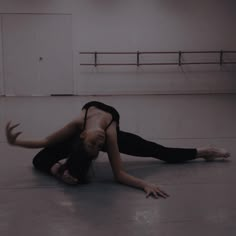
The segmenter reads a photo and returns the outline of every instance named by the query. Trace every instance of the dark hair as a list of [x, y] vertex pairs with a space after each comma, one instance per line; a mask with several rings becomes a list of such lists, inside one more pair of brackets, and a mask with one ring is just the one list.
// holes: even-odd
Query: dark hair
[[88, 183], [89, 181], [88, 177], [88, 173], [92, 163], [93, 159], [91, 156], [89, 156], [84, 147], [83, 142], [81, 138], [79, 138], [74, 146], [73, 153], [70, 155], [65, 164], [66, 168], [73, 177], [78, 178], [80, 184], [81, 183]]

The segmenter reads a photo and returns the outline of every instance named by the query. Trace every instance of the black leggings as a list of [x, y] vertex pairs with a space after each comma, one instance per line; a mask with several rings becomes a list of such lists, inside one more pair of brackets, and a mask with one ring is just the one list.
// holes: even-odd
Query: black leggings
[[[173, 148], [165, 147], [156, 143], [149, 141], [145, 140], [137, 135], [122, 131], [118, 130], [117, 134], [119, 150], [121, 153], [134, 156], [147, 157], [152, 157], [170, 163], [179, 163], [195, 159], [197, 155], [197, 150], [190, 148]], [[68, 158], [75, 159], [79, 154], [76, 148], [76, 142], [77, 144], [79, 139], [80, 133], [68, 139], [55, 145], [42, 149], [33, 159], [33, 164], [35, 168], [46, 173], [50, 174], [50, 170], [53, 165], [57, 162], [62, 159]], [[102, 151], [107, 152], [104, 148]], [[76, 168], [74, 165], [72, 168]]]

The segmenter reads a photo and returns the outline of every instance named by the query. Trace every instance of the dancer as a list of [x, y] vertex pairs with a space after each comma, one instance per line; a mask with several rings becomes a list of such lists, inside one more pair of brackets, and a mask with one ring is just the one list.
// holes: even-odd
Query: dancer
[[85, 103], [79, 116], [61, 129], [41, 140], [32, 141], [19, 139], [19, 135], [23, 132], [12, 132], [19, 124], [12, 125], [9, 121], [6, 126], [6, 135], [8, 143], [12, 145], [27, 148], [43, 148], [33, 159], [33, 164], [36, 169], [54, 176], [59, 179], [68, 184], [76, 184], [86, 182], [89, 169], [91, 165], [92, 161], [96, 159], [100, 151], [107, 152], [115, 180], [122, 184], [141, 189], [145, 191], [147, 197], [152, 196], [156, 198], [167, 198], [169, 195], [155, 185], [130, 175], [124, 170], [120, 156], [120, 153], [136, 156], [147, 157], [152, 157], [170, 163], [180, 163], [199, 158], [203, 158], [207, 161], [211, 161], [217, 158], [227, 158], [231, 154], [224, 149], [214, 148], [175, 148], [165, 147], [156, 143], [144, 139], [134, 134], [126, 132], [120, 130], [119, 124], [120, 116], [116, 109], [103, 103], [96, 101]]

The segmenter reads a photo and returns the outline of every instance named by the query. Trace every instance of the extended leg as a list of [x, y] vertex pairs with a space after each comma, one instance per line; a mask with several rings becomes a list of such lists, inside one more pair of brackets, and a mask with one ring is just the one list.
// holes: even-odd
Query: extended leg
[[120, 152], [126, 154], [135, 156], [148, 157], [153, 157], [162, 160], [166, 162], [173, 163], [183, 162], [197, 158], [197, 151], [196, 149], [188, 148], [173, 148], [165, 147], [156, 143], [149, 141], [146, 140], [142, 138], [137, 135], [122, 131], [119, 131], [117, 135], [118, 139], [118, 143]]

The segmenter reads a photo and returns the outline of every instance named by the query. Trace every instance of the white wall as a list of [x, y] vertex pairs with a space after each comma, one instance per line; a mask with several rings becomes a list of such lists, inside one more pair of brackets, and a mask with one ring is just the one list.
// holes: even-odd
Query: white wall
[[78, 65], [84, 60], [78, 53], [80, 51], [131, 51], [196, 50], [236, 50], [236, 30], [235, 26], [236, 18], [236, 2], [231, 0], [223, 1], [219, 0], [193, 1], [182, 0], [178, 1], [172, 0], [128, 0], [124, 1], [106, 0], [50, 0], [39, 1], [35, 0], [0, 0], [0, 13], [72, 13], [74, 65], [74, 78], [77, 83], [76, 94], [113, 94], [136, 93], [173, 93], [236, 92], [235, 66], [184, 66], [180, 69], [176, 66], [160, 67], [116, 67], [86, 68]]
[[3, 58], [2, 43], [2, 19], [0, 15], [0, 95], [3, 95], [4, 91], [3, 93]]

